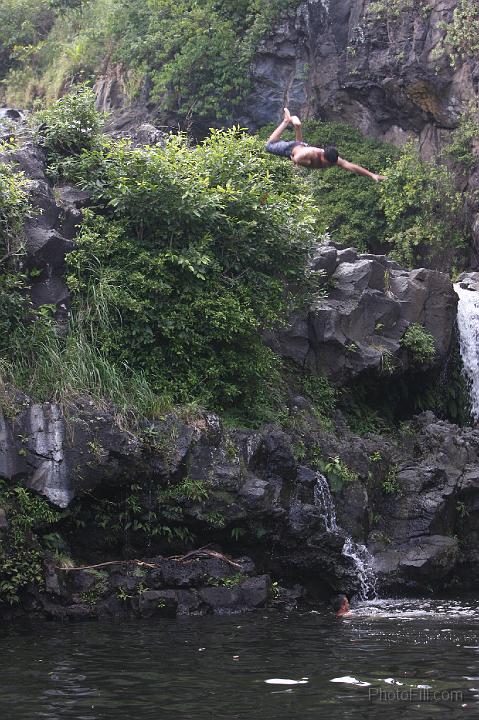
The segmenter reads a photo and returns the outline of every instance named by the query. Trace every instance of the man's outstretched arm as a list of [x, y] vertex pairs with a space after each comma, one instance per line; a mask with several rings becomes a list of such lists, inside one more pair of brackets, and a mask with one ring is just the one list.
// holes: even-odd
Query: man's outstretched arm
[[387, 177], [373, 173], [361, 166], [350, 162], [340, 157], [339, 157], [336, 164], [343, 169], [356, 174], [365, 176], [369, 177], [377, 182], [388, 179]]

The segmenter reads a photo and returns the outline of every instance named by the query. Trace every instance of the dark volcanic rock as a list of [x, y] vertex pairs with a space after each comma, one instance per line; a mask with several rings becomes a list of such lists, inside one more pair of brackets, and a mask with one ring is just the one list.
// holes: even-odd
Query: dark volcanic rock
[[436, 353], [433, 363], [438, 365], [443, 363], [450, 349], [456, 317], [457, 299], [452, 284], [446, 275], [435, 270], [419, 269], [406, 271], [384, 257], [367, 254], [359, 255], [353, 250], [338, 251], [332, 244], [318, 247], [313, 263], [313, 268], [323, 269], [329, 286], [328, 297], [317, 301], [307, 314], [294, 316], [290, 325], [267, 339], [273, 348], [283, 356], [292, 360], [302, 367], [325, 375], [339, 381], [344, 381], [367, 370], [379, 372], [400, 372], [416, 366], [414, 360], [401, 346], [401, 339], [410, 324], [418, 323], [434, 336]]
[[31, 283], [31, 296], [34, 306], [49, 304], [56, 306], [56, 317], [59, 328], [66, 329], [68, 323], [69, 293], [65, 280], [65, 255], [74, 248], [73, 239], [81, 219], [81, 210], [89, 201], [86, 193], [71, 187], [54, 188], [45, 173], [45, 156], [42, 149], [27, 140], [22, 146], [17, 149], [3, 153], [0, 160], [11, 164], [25, 175], [30, 182], [30, 194], [33, 211], [25, 223], [24, 232], [26, 254], [24, 265], [26, 269], [37, 271]]

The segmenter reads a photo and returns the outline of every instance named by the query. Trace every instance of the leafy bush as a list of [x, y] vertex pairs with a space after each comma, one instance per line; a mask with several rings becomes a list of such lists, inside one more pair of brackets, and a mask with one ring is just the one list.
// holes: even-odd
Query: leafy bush
[[77, 154], [86, 149], [91, 149], [97, 140], [102, 121], [102, 115], [95, 110], [95, 95], [92, 89], [85, 86], [81, 86], [59, 100], [46, 109], [37, 112], [32, 118], [31, 123], [37, 127], [37, 136], [40, 143], [52, 157]]
[[6, 510], [9, 522], [9, 528], [3, 535], [0, 547], [0, 601], [13, 605], [20, 601], [20, 592], [29, 585], [41, 585], [43, 581], [43, 571], [41, 549], [37, 533], [57, 522], [60, 514], [50, 508], [45, 500], [37, 497], [25, 488], [20, 486], [9, 488], [0, 482], [0, 506]]
[[18, 81], [27, 86], [30, 100], [39, 95], [48, 99], [53, 99], [78, 82], [92, 79], [107, 62], [120, 62], [131, 73], [150, 78], [153, 86], [153, 96], [161, 101], [162, 106], [186, 119], [193, 110], [196, 117], [209, 116], [231, 117], [232, 108], [237, 108], [249, 89], [250, 62], [260, 39], [267, 32], [283, 10], [299, 5], [299, 0], [198, 0], [194, 3], [181, 0], [92, 0], [88, 2], [53, 0], [39, 2], [48, 12], [49, 24], [36, 29], [38, 12], [31, 0], [6, 0], [8, 7], [21, 6], [25, 25], [31, 30], [20, 34], [12, 22], [5, 25], [6, 60], [13, 67], [6, 80], [8, 98], [18, 97]]
[[330, 483], [331, 489], [335, 492], [340, 492], [344, 484], [352, 483], [357, 481], [359, 477], [358, 473], [350, 468], [339, 456], [331, 456], [326, 459], [315, 453], [311, 465], [318, 469], [326, 475]]
[[451, 158], [454, 163], [464, 170], [469, 170], [478, 163], [478, 157], [473, 152], [473, 143], [479, 136], [479, 123], [477, 117], [478, 106], [472, 105], [466, 113], [461, 116], [458, 127], [452, 133], [451, 141], [443, 150], [445, 156]]
[[40, 309], [33, 324], [18, 324], [9, 335], [2, 367], [2, 381], [15, 384], [37, 399], [70, 400], [83, 393], [113, 403], [123, 415], [132, 407], [136, 414], [155, 414], [175, 402], [194, 401], [256, 417], [267, 414], [281, 383], [279, 358], [262, 342], [261, 331], [283, 322], [292, 308], [309, 298], [316, 288], [314, 275], [306, 276], [307, 259], [316, 237], [316, 213], [303, 180], [294, 176], [292, 167], [265, 154], [259, 141], [236, 130], [214, 133], [198, 147], [190, 148], [183, 136], [171, 137], [165, 148], [133, 149], [125, 142], [104, 141], [78, 155], [62, 156], [65, 148], [92, 142], [90, 134], [70, 135], [69, 124], [79, 106], [81, 116], [90, 117], [83, 90], [80, 102], [66, 98], [58, 104], [60, 120], [50, 108], [45, 133], [52, 171], [73, 180], [90, 191], [95, 210], [86, 211], [77, 240], [77, 249], [68, 256], [68, 279], [73, 301], [70, 330], [66, 338], [57, 336], [48, 306]]
[[376, 0], [368, 4], [366, 12], [373, 17], [391, 19], [395, 19], [400, 17], [401, 13], [409, 11], [424, 11], [425, 7], [425, 0]]
[[[7, 346], [13, 330], [25, 319], [28, 308], [26, 297], [27, 278], [24, 273], [18, 271], [18, 257], [23, 253], [22, 232], [24, 222], [30, 210], [29, 195], [28, 196], [29, 181], [10, 164], [0, 162], [0, 351], [4, 350]], [[3, 151], [8, 151], [9, 147], [3, 147]]]
[[49, 31], [54, 21], [54, 16], [48, 0], [3, 0], [0, 4], [0, 76], [4, 75], [6, 70], [14, 64], [17, 59], [19, 48], [33, 45], [39, 42]]
[[470, 58], [475, 59], [479, 50], [479, 7], [476, 0], [459, 0], [458, 4], [453, 11], [451, 21], [447, 23], [440, 23], [440, 25], [445, 31], [445, 35], [443, 40], [439, 47], [439, 50], [447, 49], [451, 65], [456, 68], [460, 61], [464, 61]]
[[439, 269], [449, 270], [459, 252], [464, 246], [467, 237], [463, 204], [463, 196], [455, 189], [453, 176], [446, 166], [432, 162], [421, 161], [416, 147], [411, 144], [405, 147], [399, 159], [388, 166], [385, 171], [388, 180], [380, 185], [379, 189], [381, 206], [386, 220], [386, 240], [391, 250], [390, 255], [399, 262], [411, 267], [419, 265], [429, 264]]
[[388, 470], [381, 485], [383, 493], [387, 495], [396, 495], [400, 494], [401, 490], [397, 477], [398, 473], [398, 469], [396, 465], [392, 465]]
[[[304, 269], [314, 235], [315, 214], [302, 183], [294, 181], [290, 166], [272, 163], [259, 149], [257, 140], [235, 131], [215, 132], [202, 144], [191, 150], [182, 137], [171, 137], [165, 149], [132, 150], [126, 143], [115, 143], [62, 164], [62, 172], [66, 172], [90, 192], [102, 215], [87, 213], [78, 240], [78, 249], [69, 256], [69, 284], [77, 304], [85, 299], [92, 309], [91, 324], [101, 349], [115, 362], [143, 372], [156, 390], [182, 402], [197, 397], [220, 408], [237, 404], [255, 406], [266, 390], [265, 379], [274, 377], [278, 363], [273, 353], [262, 344], [259, 331], [281, 321], [293, 305], [292, 288], [306, 288]], [[106, 332], [97, 319], [104, 308], [110, 323]]]
[[420, 324], [412, 323], [406, 330], [400, 341], [400, 345], [409, 352], [414, 362], [419, 363], [426, 363], [431, 361], [434, 357], [436, 353], [435, 343], [433, 335], [427, 331]]
[[311, 399], [318, 422], [327, 429], [332, 429], [333, 426], [331, 418], [337, 405], [338, 395], [338, 390], [330, 383], [326, 377], [319, 375], [308, 375], [301, 378], [301, 384], [303, 392]]

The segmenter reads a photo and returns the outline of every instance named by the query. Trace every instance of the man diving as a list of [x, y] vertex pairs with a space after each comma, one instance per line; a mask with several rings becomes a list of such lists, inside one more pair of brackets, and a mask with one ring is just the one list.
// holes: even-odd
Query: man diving
[[[271, 135], [268, 140], [265, 147], [268, 152], [291, 159], [295, 165], [299, 165], [316, 169], [325, 169], [334, 165], [359, 175], [367, 176], [377, 182], [388, 179], [384, 176], [376, 174], [359, 165], [350, 162], [340, 157], [337, 150], [334, 146], [319, 148], [309, 145], [303, 141], [300, 119], [296, 116], [292, 116], [287, 108], [284, 108], [284, 119]], [[281, 135], [291, 123], [295, 128], [296, 141], [281, 141]]]

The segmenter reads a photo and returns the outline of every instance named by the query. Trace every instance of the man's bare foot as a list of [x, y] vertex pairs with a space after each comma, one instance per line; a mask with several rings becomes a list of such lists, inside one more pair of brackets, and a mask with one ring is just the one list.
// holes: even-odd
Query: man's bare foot
[[292, 117], [291, 116], [288, 108], [284, 108], [284, 115], [283, 122], [287, 122], [288, 124], [292, 121]]

